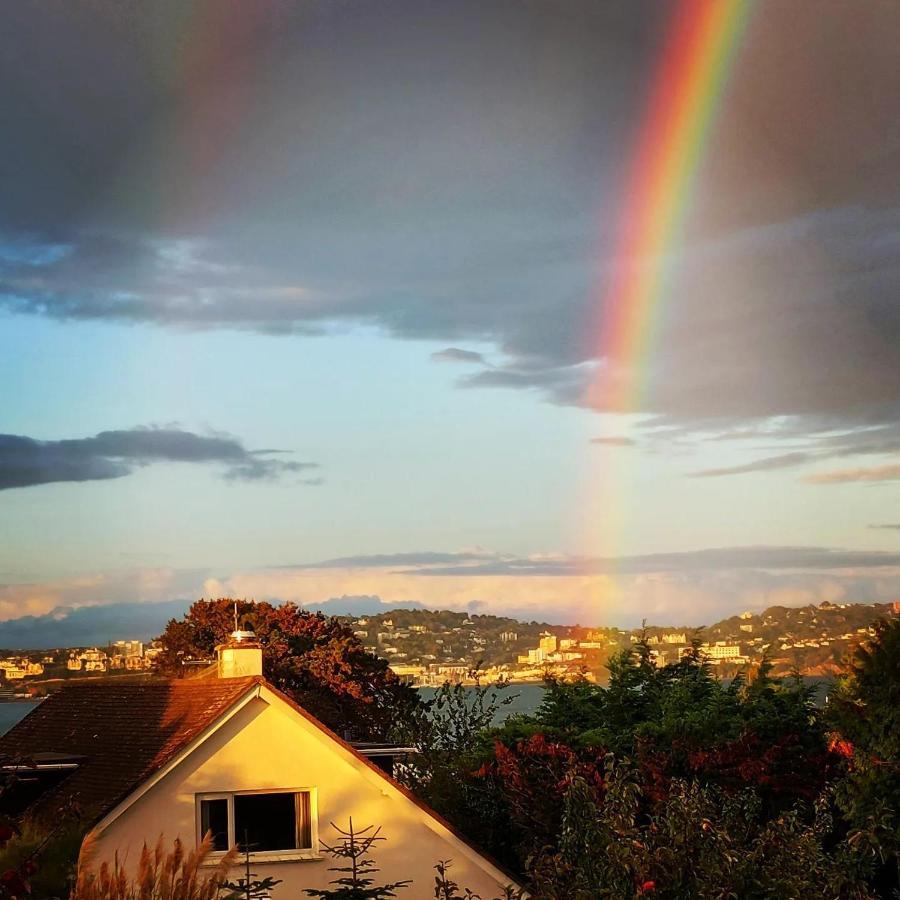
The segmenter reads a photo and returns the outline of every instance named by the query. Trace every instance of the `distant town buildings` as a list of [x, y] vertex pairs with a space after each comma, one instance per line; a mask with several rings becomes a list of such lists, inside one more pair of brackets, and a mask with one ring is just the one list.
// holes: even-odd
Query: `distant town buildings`
[[685, 644], [688, 642], [685, 632], [666, 632], [661, 635], [661, 642], [667, 644], [675, 644], [673, 645]]
[[143, 642], [136, 640], [118, 640], [110, 644], [106, 650], [95, 647], [70, 652], [65, 667], [71, 672], [102, 673], [114, 670], [123, 670], [138, 672], [151, 668], [153, 657], [161, 651], [154, 647], [146, 648]]
[[718, 641], [713, 644], [706, 643], [701, 645], [700, 650], [702, 654], [709, 658], [710, 661], [715, 663], [719, 661], [730, 660], [735, 661], [743, 659], [740, 646], [736, 644], [730, 644], [724, 641]]
[[13, 658], [11, 659], [0, 660], [0, 671], [6, 681], [13, 681], [35, 676], [42, 674], [44, 670], [43, 664], [29, 661], [23, 658]]

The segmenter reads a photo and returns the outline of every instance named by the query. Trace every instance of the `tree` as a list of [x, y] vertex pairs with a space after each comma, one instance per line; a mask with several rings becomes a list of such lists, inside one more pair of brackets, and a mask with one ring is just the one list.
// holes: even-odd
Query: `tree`
[[[220, 890], [228, 892], [221, 900], [268, 900], [274, 887], [281, 883], [281, 879], [275, 879], [271, 876], [267, 876], [261, 879], [251, 869], [251, 853], [250, 846], [245, 841], [243, 845], [244, 853], [244, 869], [243, 876], [223, 883]], [[211, 840], [211, 835], [206, 836]]]
[[380, 835], [380, 827], [369, 826], [355, 831], [351, 817], [346, 831], [331, 823], [333, 827], [343, 839], [333, 846], [322, 842], [323, 848], [336, 859], [345, 861], [345, 865], [331, 867], [329, 871], [341, 873], [338, 878], [330, 882], [335, 888], [321, 890], [308, 888], [304, 891], [307, 895], [325, 900], [386, 900], [396, 897], [396, 891], [404, 888], [410, 884], [408, 880], [377, 886], [371, 876], [379, 870], [369, 855], [375, 844], [387, 839]]
[[601, 749], [642, 762], [646, 778], [663, 794], [671, 777], [696, 778], [736, 790], [751, 786], [765, 794], [766, 810], [772, 813], [789, 808], [799, 798], [812, 801], [836, 773], [839, 758], [829, 751], [824, 724], [812, 701], [812, 691], [796, 679], [773, 679], [766, 661], [750, 683], [741, 675], [727, 683], [717, 679], [697, 648], [680, 661], [659, 668], [653, 663], [647, 643], [642, 641], [610, 660], [610, 682], [605, 688], [582, 679], [567, 681], [550, 679], [544, 702], [532, 717], [520, 717], [496, 734], [508, 746], [539, 732], [549, 739], [579, 750]]
[[507, 683], [469, 686], [447, 682], [438, 688], [430, 699], [421, 703], [414, 713], [398, 724], [396, 738], [403, 743], [415, 747], [417, 752], [394, 769], [396, 777], [431, 806], [465, 832], [479, 845], [491, 847], [496, 856], [512, 863], [514, 856], [502, 849], [510, 840], [510, 823], [503, 806], [497, 806], [496, 795], [483, 780], [473, 778], [472, 774], [492, 751], [493, 744], [488, 731], [499, 711], [515, 699], [506, 692]]
[[877, 621], [873, 640], [858, 647], [849, 662], [849, 673], [841, 682], [829, 705], [829, 718], [836, 730], [832, 745], [847, 758], [848, 772], [838, 785], [837, 794], [840, 807], [850, 826], [850, 839], [873, 860], [878, 886], [886, 895], [900, 888], [900, 618]]
[[644, 805], [636, 771], [607, 757], [602, 801], [598, 805], [595, 789], [578, 776], [571, 778], [563, 798], [559, 843], [536, 857], [532, 869], [534, 893], [545, 900], [616, 900], [627, 897], [651, 897], [660, 900], [737, 897], [758, 900], [773, 898], [871, 898], [845, 844], [828, 847], [831, 823], [824, 803], [811, 819], [792, 811], [766, 823], [759, 819], [759, 799], [753, 790], [734, 795], [692, 781], [674, 780], [664, 801], [649, 810]]
[[[459, 884], [450, 877], [451, 860], [440, 860], [434, 867], [435, 871], [434, 896], [435, 900], [482, 900], [481, 895], [474, 893], [470, 888], [461, 888]], [[516, 889], [511, 885], [503, 887], [503, 896], [492, 900], [521, 900], [525, 892]]]
[[[348, 626], [337, 619], [305, 611], [291, 602], [276, 607], [266, 602], [236, 601], [239, 620], [252, 626], [262, 647], [264, 674], [270, 682], [340, 734], [362, 739], [387, 739], [396, 720], [409, 716], [420, 702], [414, 689], [401, 683], [383, 660], [367, 652]], [[163, 649], [157, 661], [158, 671], [177, 678], [185, 673], [185, 661], [212, 659], [216, 645], [224, 643], [234, 629], [235, 600], [221, 598], [195, 602], [182, 620], [170, 620], [160, 639]]]
[[68, 881], [82, 841], [84, 828], [80, 818], [80, 811], [75, 803], [68, 803], [53, 823], [39, 825], [28, 820], [22, 821], [16, 795], [20, 781], [28, 784], [35, 761], [22, 757], [2, 757], [0, 765], [5, 771], [0, 783], [0, 900], [13, 900], [25, 896], [50, 896], [67, 893]]
[[[490, 733], [496, 742], [473, 773], [477, 752], [469, 756], [470, 773], [459, 772], [456, 795], [483, 797], [475, 816], [483, 844], [517, 871], [531, 875], [541, 897], [620, 897], [653, 890], [656, 896], [718, 896], [751, 876], [730, 858], [769, 859], [781, 845], [791, 848], [781, 868], [794, 859], [832, 885], [842, 869], [847, 871], [848, 896], [856, 896], [858, 863], [837, 825], [828, 833], [814, 809], [841, 771], [840, 757], [829, 748], [822, 718], [800, 680], [774, 680], [765, 664], [751, 682], [741, 676], [726, 684], [718, 679], [697, 650], [675, 664], [657, 668], [644, 641], [610, 661], [611, 680], [606, 688], [583, 680], [549, 680], [544, 702], [534, 715], [514, 717]], [[768, 896], [752, 886], [736, 889], [736, 896]], [[490, 810], [483, 821], [505, 823], [503, 828], [485, 829], [480, 810]], [[587, 846], [604, 847], [602, 859], [590, 857]], [[645, 857], [639, 848], [654, 846], [659, 852]], [[790, 877], [799, 885], [805, 876], [795, 870]], [[480, 793], [465, 785], [481, 781]], [[717, 835], [729, 842], [709, 843]], [[484, 747], [484, 736], [473, 746]]]

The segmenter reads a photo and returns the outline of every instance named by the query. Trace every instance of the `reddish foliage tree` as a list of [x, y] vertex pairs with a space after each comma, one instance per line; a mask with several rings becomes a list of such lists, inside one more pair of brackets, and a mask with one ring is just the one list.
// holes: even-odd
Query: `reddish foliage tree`
[[539, 733], [510, 747], [500, 742], [495, 743], [493, 759], [475, 773], [476, 777], [489, 779], [493, 782], [513, 821], [528, 844], [532, 853], [556, 842], [559, 834], [563, 798], [574, 777], [582, 779], [596, 802], [600, 804], [605, 785], [602, 773], [603, 753], [587, 750], [579, 752], [564, 744], [550, 740]]
[[[263, 649], [263, 672], [270, 682], [340, 734], [362, 739], [386, 739], [399, 719], [404, 718], [419, 701], [415, 690], [401, 683], [383, 660], [365, 650], [350, 628], [336, 619], [305, 611], [292, 602], [277, 606], [265, 602], [236, 601], [239, 620], [252, 626]], [[160, 640], [164, 648], [157, 661], [158, 672], [174, 677], [184, 676], [186, 660], [212, 660], [216, 645], [225, 642], [234, 628], [234, 599], [221, 599], [196, 601], [182, 620], [170, 620]]]
[[785, 798], [785, 804], [800, 799], [811, 801], [822, 793], [825, 787], [842, 769], [840, 757], [829, 748], [818, 752], [803, 745], [797, 735], [788, 733], [768, 743], [764, 743], [753, 733], [746, 733], [738, 739], [710, 749], [697, 749], [690, 754], [690, 768], [704, 780], [714, 783], [725, 789], [739, 790], [749, 787], [757, 789], [764, 797]]

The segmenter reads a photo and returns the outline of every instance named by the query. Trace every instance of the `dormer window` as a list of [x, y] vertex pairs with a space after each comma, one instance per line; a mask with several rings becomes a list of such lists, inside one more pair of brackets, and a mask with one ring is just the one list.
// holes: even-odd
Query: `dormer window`
[[221, 853], [235, 845], [242, 851], [249, 850], [255, 859], [263, 861], [316, 856], [317, 833], [314, 789], [308, 789], [248, 791], [197, 795], [198, 840], [211, 831], [213, 838], [213, 853]]

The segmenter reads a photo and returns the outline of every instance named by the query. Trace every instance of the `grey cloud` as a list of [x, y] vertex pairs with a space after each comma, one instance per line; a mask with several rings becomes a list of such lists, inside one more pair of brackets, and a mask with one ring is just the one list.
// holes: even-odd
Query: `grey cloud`
[[900, 523], [888, 523], [884, 524], [873, 524], [869, 525], [869, 529], [880, 530], [895, 530], [900, 531]]
[[857, 568], [864, 569], [900, 566], [900, 554], [880, 551], [858, 551], [819, 547], [787, 546], [748, 546], [703, 549], [694, 551], [627, 556], [610, 559], [582, 557], [511, 557], [498, 555], [488, 560], [466, 560], [447, 565], [424, 566], [406, 570], [404, 574], [417, 574], [431, 576], [488, 576], [495, 575], [538, 576], [573, 576], [591, 574], [632, 575], [674, 572], [684, 573], [726, 571], [750, 569], [771, 570], [831, 570]]
[[729, 441], [756, 440], [770, 436], [768, 432], [760, 429], [750, 428], [736, 429], [712, 435], [706, 439], [712, 441]]
[[809, 570], [868, 569], [900, 566], [900, 554], [882, 551], [863, 551], [811, 546], [738, 546], [609, 558], [542, 555], [523, 557], [480, 550], [453, 552], [428, 551], [343, 557], [323, 561], [279, 566], [273, 568], [307, 570], [326, 569], [383, 568], [410, 575], [435, 576], [572, 576], [594, 574], [642, 575], [662, 572], [679, 573], [727, 571], [753, 569], [766, 570]]
[[544, 395], [558, 405], [569, 406], [584, 406], [591, 379], [591, 373], [595, 368], [593, 363], [582, 363], [577, 365], [552, 367], [510, 366], [487, 369], [464, 377], [457, 383], [464, 388], [491, 388], [531, 390]]
[[[73, 3], [55, 19], [39, 6], [19, 4], [5, 18], [0, 59], [10, 120], [18, 123], [0, 146], [0, 214], [0, 309], [58, 319], [139, 323], [182, 329], [228, 328], [275, 335], [322, 334], [337, 325], [374, 327], [396, 337], [494, 345], [505, 364], [460, 379], [461, 386], [530, 390], [553, 403], [605, 410], [597, 376], [614, 368], [601, 359], [604, 290], [617, 273], [614, 254], [625, 162], [666, 18], [655, 3], [567, 3], [565, 16], [552, 4], [423, 4], [398, 0], [389, 11], [326, 5], [260, 6], [240, 33], [210, 26], [205, 65], [164, 71], [152, 61], [178, 54], [189, 36], [181, 3], [132, 5], [122, 16]], [[773, 1], [754, 15], [685, 229], [685, 250], [670, 259], [658, 339], [641, 366], [642, 412], [697, 433], [792, 416], [808, 432], [824, 417], [845, 429], [900, 422], [895, 397], [900, 371], [900, 184], [895, 177], [900, 149], [890, 124], [900, 116], [900, 59], [894, 46], [900, 10], [887, 3], [868, 13]], [[795, 34], [804, 33], [804, 54], [795, 53]], [[117, 91], [108, 91], [108, 71], [116, 71]], [[107, 462], [97, 477], [119, 477]], [[336, 65], [344, 49], [354, 65]]]
[[237, 438], [220, 435], [201, 435], [175, 428], [139, 427], [127, 430], [104, 431], [92, 437], [46, 441], [18, 435], [0, 434], [0, 490], [63, 482], [80, 482], [121, 478], [143, 466], [163, 462], [223, 465], [226, 478], [238, 480], [256, 480], [271, 479], [289, 473], [299, 473], [317, 467], [315, 463], [287, 461], [270, 458], [277, 450], [249, 451]]
[[393, 568], [397, 566], [427, 566], [453, 564], [468, 564], [495, 558], [494, 554], [481, 551], [448, 552], [422, 551], [404, 553], [361, 555], [336, 558], [318, 562], [284, 565], [275, 568], [317, 569], [328, 568]]
[[[414, 293], [390, 293], [388, 284], [361, 293], [358, 287], [336, 286], [324, 273], [313, 271], [309, 285], [281, 265], [272, 270], [216, 260], [242, 258], [239, 247], [227, 252], [216, 246], [118, 240], [91, 235], [87, 245], [45, 265], [7, 263], [0, 274], [0, 303], [15, 311], [78, 319], [108, 319], [195, 328], [247, 328], [270, 334], [321, 333], [332, 321], [374, 322], [403, 337], [447, 337], [456, 334], [494, 338], [515, 360], [502, 368], [485, 369], [461, 380], [462, 387], [531, 389], [559, 404], [589, 406], [598, 371], [596, 360], [577, 359], [596, 350], [583, 347], [577, 324], [591, 315], [582, 301], [554, 310], [552, 273], [532, 273], [548, 281], [538, 296], [521, 295], [526, 315], [501, 299], [499, 284], [486, 295], [487, 286], [473, 289], [481, 304], [434, 296], [426, 286]], [[733, 288], [734, 302], [720, 304], [716, 323], [708, 323], [709, 302], [694, 304], [673, 296], [669, 318], [681, 336], [665, 339], [651, 368], [650, 410], [669, 421], [685, 422], [695, 429], [728, 417], [735, 421], [790, 413], [803, 421], [825, 416], [845, 426], [869, 420], [897, 423], [893, 386], [900, 378], [898, 319], [886, 302], [863, 291], [851, 307], [846, 296], [814, 285], [772, 308], [762, 291], [743, 297], [740, 282]], [[712, 254], [734, 253], [734, 260], [758, 256], [754, 242], [791, 241], [791, 231], [766, 236], [757, 229], [729, 247]], [[869, 231], [883, 230], [889, 243], [898, 226], [875, 218]], [[801, 233], [803, 241], [815, 243], [822, 216]], [[854, 229], [845, 215], [836, 215], [828, 227]], [[749, 334], [740, 319], [753, 312], [755, 333]], [[787, 340], [781, 331], [797, 312]], [[775, 282], [765, 292], [782, 297]], [[700, 286], [696, 297], [709, 297]], [[858, 264], [868, 272], [864, 255]], [[760, 272], [773, 268], [762, 261]], [[707, 336], [716, 354], [708, 353]], [[863, 224], [868, 214], [857, 212]], [[177, 249], [182, 257], [172, 264]]]
[[779, 469], [797, 466], [809, 461], [811, 456], [808, 452], [798, 451], [757, 460], [744, 464], [727, 467], [713, 468], [691, 473], [692, 477], [716, 477]]
[[613, 437], [600, 437], [591, 439], [590, 443], [600, 445], [604, 445], [618, 447], [624, 447], [635, 446], [636, 442], [634, 439], [626, 437], [615, 436]]
[[[732, 466], [712, 468], [691, 473], [692, 477], [718, 477], [795, 467], [814, 462], [860, 455], [885, 455], [900, 451], [900, 421], [872, 427], [863, 422], [857, 431], [843, 431], [836, 434], [829, 431], [836, 423], [830, 418], [820, 422], [815, 419], [801, 420], [795, 418], [781, 423], [779, 427], [768, 430], [765, 435], [771, 442], [779, 439], [793, 441], [803, 437], [808, 449], [755, 459], [749, 462]], [[882, 415], [896, 414], [893, 409], [881, 409]], [[720, 434], [712, 438], [720, 439]], [[756, 437], [764, 436], [759, 432]]]
[[438, 362], [474, 363], [484, 365], [488, 365], [482, 353], [451, 347], [431, 354], [431, 360]]
[[877, 551], [861, 551], [822, 547], [786, 546], [749, 546], [741, 547], [712, 548], [680, 553], [665, 553], [626, 557], [616, 563], [628, 571], [659, 571], [724, 570], [749, 568], [770, 570], [787, 569], [826, 570], [856, 568], [875, 568], [900, 566], [900, 553], [890, 553]]

